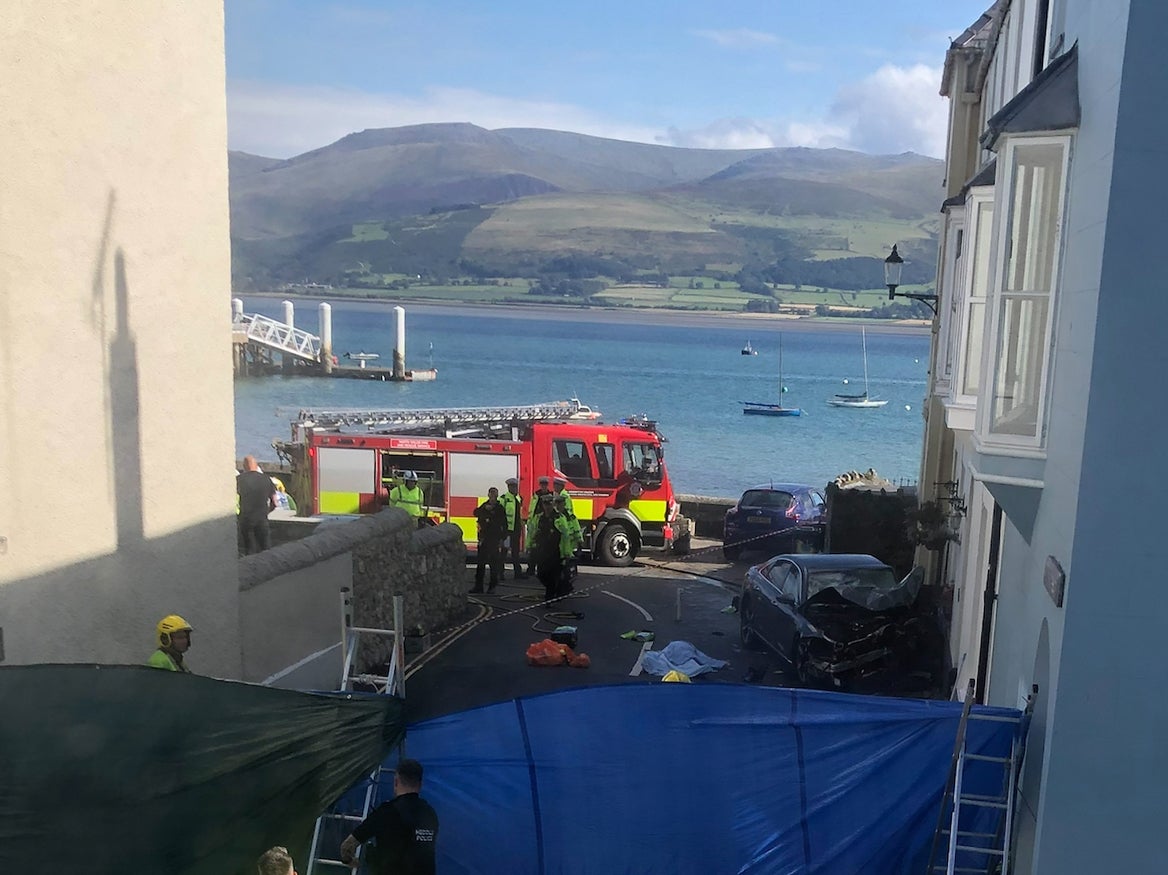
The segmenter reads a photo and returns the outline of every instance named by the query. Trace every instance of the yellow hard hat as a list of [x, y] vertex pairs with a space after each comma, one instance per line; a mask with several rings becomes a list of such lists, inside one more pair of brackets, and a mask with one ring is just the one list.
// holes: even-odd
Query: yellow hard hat
[[172, 614], [165, 617], [157, 623], [157, 631], [159, 643], [164, 645], [169, 643], [171, 634], [180, 631], [185, 631], [189, 632], [193, 631], [193, 627], [181, 616]]

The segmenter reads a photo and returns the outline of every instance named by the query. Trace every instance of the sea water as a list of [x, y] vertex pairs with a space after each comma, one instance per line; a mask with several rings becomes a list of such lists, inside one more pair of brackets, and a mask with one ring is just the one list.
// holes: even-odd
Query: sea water
[[[666, 463], [677, 493], [736, 497], [745, 487], [774, 480], [822, 485], [843, 472], [871, 468], [897, 484], [917, 481], [924, 433], [921, 415], [930, 345], [927, 331], [888, 331], [873, 325], [866, 333], [870, 395], [889, 401], [882, 409], [834, 408], [826, 403], [833, 394], [863, 392], [864, 362], [860, 327], [693, 315], [640, 317], [605, 311], [507, 308], [406, 304], [407, 368], [437, 368], [437, 381], [410, 383], [280, 376], [242, 378], [235, 381], [236, 453], [273, 459], [272, 441], [290, 438], [290, 422], [301, 408], [383, 408], [509, 405], [579, 398], [612, 422], [636, 413], [655, 419], [666, 438]], [[331, 300], [334, 353], [380, 353], [376, 366], [391, 368], [394, 332], [392, 303]], [[777, 402], [780, 336], [782, 349], [783, 405], [803, 409], [802, 417], [743, 416], [741, 401]], [[245, 298], [245, 312], [284, 318], [279, 299]], [[297, 302], [296, 327], [318, 333], [317, 302]], [[744, 357], [740, 351], [748, 339], [758, 355]]]

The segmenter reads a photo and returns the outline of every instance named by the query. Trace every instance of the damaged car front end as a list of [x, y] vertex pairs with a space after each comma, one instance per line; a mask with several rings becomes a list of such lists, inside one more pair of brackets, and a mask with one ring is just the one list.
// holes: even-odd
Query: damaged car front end
[[856, 554], [780, 555], [748, 572], [742, 600], [743, 642], [761, 641], [785, 660], [801, 685], [862, 692], [898, 692], [931, 690], [939, 684], [944, 641], [936, 622], [917, 606], [923, 575], [918, 571], [898, 582], [889, 567], [870, 556]]

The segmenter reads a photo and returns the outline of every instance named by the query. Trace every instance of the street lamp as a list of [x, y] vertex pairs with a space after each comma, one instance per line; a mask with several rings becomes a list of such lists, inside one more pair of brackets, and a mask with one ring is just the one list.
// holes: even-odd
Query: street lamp
[[936, 303], [938, 295], [934, 294], [916, 293], [900, 293], [896, 291], [901, 283], [901, 276], [904, 260], [898, 253], [896, 244], [894, 244], [891, 252], [884, 262], [885, 283], [888, 289], [888, 300], [892, 301], [897, 297], [906, 298], [926, 303], [936, 317], [937, 313]]

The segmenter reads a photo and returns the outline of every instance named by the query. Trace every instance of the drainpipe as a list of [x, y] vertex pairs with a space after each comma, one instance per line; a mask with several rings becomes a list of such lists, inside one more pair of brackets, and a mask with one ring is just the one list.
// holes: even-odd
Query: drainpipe
[[979, 653], [976, 681], [976, 693], [975, 702], [980, 705], [985, 703], [989, 657], [992, 638], [994, 605], [997, 597], [996, 590], [999, 566], [1002, 519], [1002, 511], [1000, 505], [995, 501], [993, 511], [989, 551], [987, 563]]

